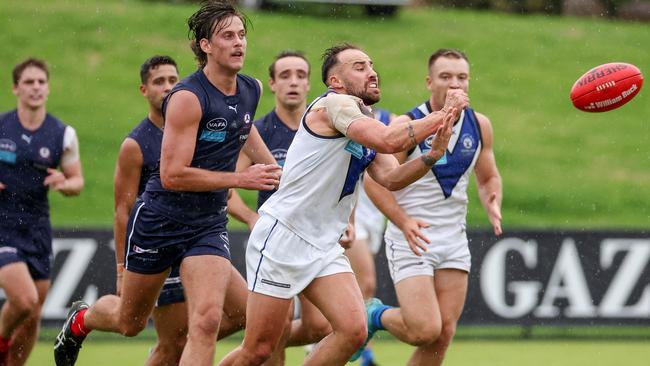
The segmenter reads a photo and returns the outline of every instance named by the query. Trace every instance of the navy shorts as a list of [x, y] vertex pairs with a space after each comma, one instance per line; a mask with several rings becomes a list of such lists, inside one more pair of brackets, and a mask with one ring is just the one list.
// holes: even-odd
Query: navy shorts
[[180, 265], [173, 265], [171, 271], [162, 288], [156, 303], [158, 307], [179, 303], [185, 302], [184, 290], [181, 282], [180, 275]]
[[45, 222], [38, 222], [31, 225], [18, 224], [10, 227], [6, 225], [0, 225], [0, 267], [13, 263], [20, 262], [25, 262], [33, 280], [45, 280], [50, 279], [52, 258], [52, 239], [51, 228], [49, 224], [49, 220], [44, 220]]
[[127, 229], [125, 267], [130, 271], [142, 274], [157, 274], [165, 271], [174, 265], [179, 265], [183, 258], [191, 256], [208, 255], [220, 256], [230, 260], [229, 243], [226, 228], [227, 220], [220, 221], [211, 226], [195, 226], [180, 223], [150, 210], [142, 200], [137, 200], [131, 213]]

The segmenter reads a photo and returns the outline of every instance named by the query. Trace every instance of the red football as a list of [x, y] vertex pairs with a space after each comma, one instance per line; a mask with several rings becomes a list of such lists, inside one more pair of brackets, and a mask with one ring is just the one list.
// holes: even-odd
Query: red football
[[631, 100], [640, 90], [643, 84], [643, 76], [640, 71], [636, 66], [630, 64], [617, 62], [618, 63], [610, 63], [598, 66], [590, 70], [583, 75], [576, 81], [571, 90], [570, 97], [575, 107], [586, 112], [603, 112], [618, 108]]

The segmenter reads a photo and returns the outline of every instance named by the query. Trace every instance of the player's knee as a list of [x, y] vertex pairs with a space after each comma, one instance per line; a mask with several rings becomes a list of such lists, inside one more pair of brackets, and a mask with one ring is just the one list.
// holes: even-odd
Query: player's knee
[[241, 350], [246, 354], [244, 358], [248, 360], [247, 364], [254, 365], [261, 365], [267, 361], [271, 356], [274, 350], [273, 345], [267, 342], [263, 342], [261, 343], [257, 343], [254, 348]]
[[317, 342], [324, 338], [332, 332], [332, 328], [329, 322], [323, 319], [322, 321], [318, 321], [313, 323], [309, 325], [308, 330], [308, 337], [311, 343]]
[[194, 311], [190, 316], [190, 326], [189, 328], [190, 332], [197, 331], [203, 334], [208, 335], [217, 334], [222, 317], [222, 312], [215, 306], [206, 306], [201, 309]]
[[357, 318], [353, 321], [347, 322], [346, 325], [339, 330], [333, 330], [336, 332], [340, 332], [346, 340], [350, 347], [355, 350], [362, 346], [365, 342], [368, 335], [367, 323], [363, 318], [359, 320]]
[[439, 338], [441, 334], [441, 327], [439, 324], [429, 323], [420, 323], [418, 327], [410, 327], [408, 343], [414, 346], [421, 346], [431, 344], [435, 342]]
[[450, 344], [456, 332], [456, 322], [449, 322], [451, 323], [447, 323], [443, 324], [440, 336], [439, 335], [438, 341], [446, 344]]
[[11, 300], [10, 303], [17, 317], [23, 320], [31, 316], [40, 312], [40, 308], [37, 295], [36, 297], [30, 294], [23, 294]]
[[134, 337], [138, 335], [146, 326], [146, 321], [133, 320], [125, 323], [121, 324], [120, 328], [120, 332], [123, 336], [128, 337]]

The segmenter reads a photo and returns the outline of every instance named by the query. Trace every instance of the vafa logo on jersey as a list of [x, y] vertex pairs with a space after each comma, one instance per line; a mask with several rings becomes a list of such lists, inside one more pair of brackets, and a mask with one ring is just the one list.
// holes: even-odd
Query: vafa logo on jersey
[[206, 123], [206, 127], [201, 133], [199, 140], [205, 141], [216, 142], [224, 142], [227, 133], [225, 130], [229, 122], [225, 119], [220, 117], [211, 120]]

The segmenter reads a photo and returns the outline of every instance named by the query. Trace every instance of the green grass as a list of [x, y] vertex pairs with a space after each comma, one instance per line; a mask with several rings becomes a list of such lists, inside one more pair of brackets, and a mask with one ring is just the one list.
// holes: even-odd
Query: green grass
[[[457, 340], [452, 345], [447, 355], [445, 364], [452, 366], [518, 366], [522, 365], [533, 366], [551, 366], [560, 365], [583, 366], [637, 365], [645, 365], [650, 357], [650, 351], [647, 342], [638, 341], [626, 342], [596, 342], [574, 341], [565, 342], [535, 341], [475, 341]], [[147, 356], [149, 348], [153, 343], [136, 339], [127, 341], [95, 342], [90, 338], [84, 345], [79, 358], [78, 365], [108, 366], [117, 365], [142, 365]], [[388, 366], [404, 365], [414, 348], [398, 342], [380, 340], [374, 342], [374, 351], [381, 365]], [[36, 366], [52, 364], [52, 354], [50, 342], [39, 342], [36, 347], [27, 365]], [[286, 365], [300, 365], [305, 354], [303, 348], [290, 348], [287, 352]], [[238, 341], [226, 341], [217, 345], [217, 361], [238, 344]]]
[[[383, 20], [362, 17], [358, 12], [339, 12], [335, 18], [321, 12], [309, 14], [253, 12], [245, 72], [265, 81], [268, 64], [280, 49], [293, 48], [305, 50], [313, 65], [311, 98], [324, 90], [319, 80], [320, 53], [335, 42], [349, 41], [363, 46], [374, 59], [383, 81], [382, 106], [401, 113], [427, 98], [424, 82], [427, 56], [438, 47], [459, 47], [468, 53], [472, 67], [471, 95], [473, 107], [490, 117], [494, 125], [497, 159], [504, 182], [503, 227], [615, 228], [647, 228], [650, 221], [650, 101], [648, 90], [642, 90], [633, 102], [618, 110], [601, 114], [586, 114], [573, 108], [568, 98], [569, 88], [581, 73], [596, 65], [613, 61], [633, 62], [643, 71], [650, 71], [650, 35], [647, 24], [615, 22], [610, 20], [510, 15], [498, 13], [419, 8], [403, 10], [396, 19]], [[19, 2], [0, 2], [0, 44], [1, 84], [6, 92], [0, 94], [0, 111], [15, 107], [15, 100], [10, 91], [10, 68], [21, 59], [32, 54], [49, 60], [52, 70], [49, 110], [78, 129], [87, 186], [81, 197], [68, 200], [52, 194], [53, 221], [56, 226], [110, 226], [112, 219], [112, 177], [115, 157], [122, 139], [145, 114], [146, 104], [138, 92], [138, 67], [144, 59], [158, 52], [176, 57], [184, 76], [195, 69], [187, 41], [185, 19], [196, 9], [196, 5], [118, 0], [92, 1], [53, 1], [27, 0]], [[472, 186], [468, 223], [472, 226], [488, 225]], [[266, 90], [257, 116], [266, 113], [273, 105], [272, 95]], [[245, 198], [252, 204], [254, 194], [247, 192]]]

